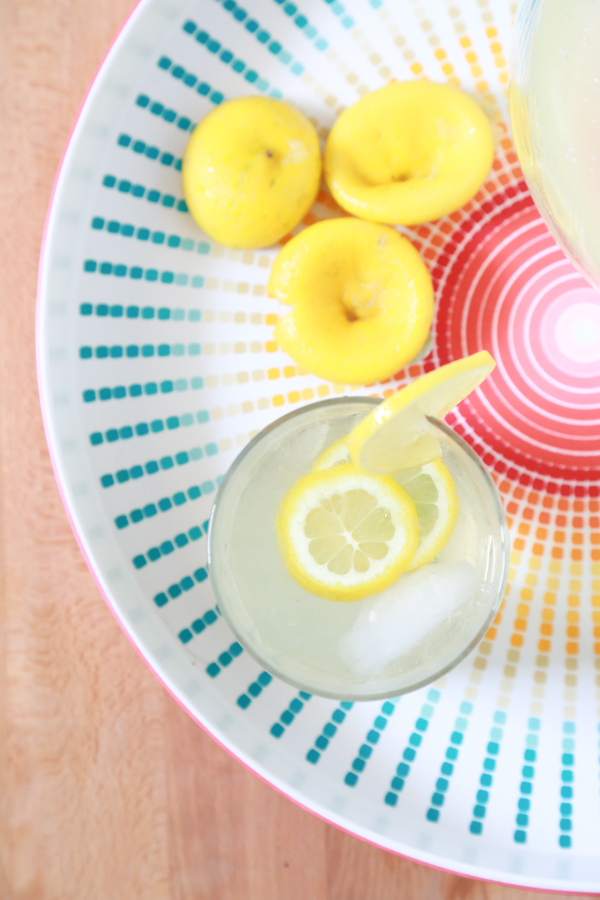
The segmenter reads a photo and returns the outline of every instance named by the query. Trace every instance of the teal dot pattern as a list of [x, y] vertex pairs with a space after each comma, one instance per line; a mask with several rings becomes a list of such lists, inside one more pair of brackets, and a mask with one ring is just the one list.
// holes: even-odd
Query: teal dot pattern
[[293, 698], [285, 710], [280, 715], [278, 721], [274, 723], [270, 729], [270, 734], [274, 737], [278, 739], [282, 737], [286, 730], [296, 719], [299, 714], [303, 709], [306, 702], [310, 700], [312, 695], [304, 691], [299, 691], [297, 697]]
[[[468, 725], [468, 717], [472, 714], [473, 705], [467, 701], [463, 701], [460, 706], [460, 715], [456, 718], [449, 742], [445, 752], [445, 760], [441, 766], [441, 773], [436, 782], [436, 788], [431, 798], [431, 804], [426, 813], [426, 819], [434, 823], [438, 821], [440, 816], [440, 810], [443, 805], [453, 771], [456, 764]], [[492, 784], [486, 780], [492, 776], [485, 774], [485, 784]], [[445, 763], [450, 763], [453, 767], [452, 773]]]
[[186, 346], [182, 343], [153, 345], [145, 344], [141, 346], [133, 344], [125, 346], [119, 345], [100, 345], [93, 348], [89, 346], [83, 346], [79, 348], [79, 355], [82, 360], [94, 359], [133, 359], [139, 357], [148, 358], [155, 357], [166, 357], [170, 356], [179, 357], [186, 355], [197, 356], [201, 355], [201, 347], [200, 343], [192, 342]]
[[121, 179], [112, 174], [105, 174], [102, 179], [102, 185], [109, 190], [116, 189], [117, 193], [124, 194], [139, 199], [145, 198], [150, 204], [158, 204], [167, 209], [175, 209], [179, 212], [187, 214], [189, 213], [187, 206], [183, 198], [178, 199], [173, 195], [169, 193], [162, 193], [154, 188], [149, 189], [141, 184], [134, 184], [128, 179]]
[[347, 14], [346, 6], [336, 0], [323, 0], [323, 2], [327, 4], [336, 17], [337, 16], [341, 25], [348, 30], [354, 27], [356, 23], [353, 17]]
[[173, 308], [131, 305], [125, 307], [121, 304], [110, 304], [103, 303], [94, 305], [90, 303], [82, 303], [79, 308], [81, 316], [88, 316], [95, 315], [101, 318], [108, 317], [134, 319], [141, 318], [145, 320], [168, 321], [184, 321], [197, 322], [201, 320], [201, 310], [192, 308], [188, 310], [178, 307]]
[[[184, 132], [188, 131], [192, 132], [196, 124], [187, 117], [179, 115], [176, 111], [170, 108], [166, 108], [163, 104], [157, 101], [152, 101], [150, 97], [145, 94], [139, 94], [135, 102], [138, 107], [145, 109], [154, 116], [160, 116], [164, 121], [174, 125]], [[210, 86], [206, 86], [207, 91], [206, 95], [210, 98]]]
[[[292, 54], [285, 50], [279, 41], [273, 39], [269, 31], [262, 27], [257, 20], [249, 16], [246, 10], [231, 0], [225, 0], [222, 4], [223, 8], [232, 14], [234, 19], [239, 23], [261, 44], [265, 45], [272, 54], [284, 65], [289, 66], [293, 74], [300, 75], [305, 71], [304, 66], [293, 58]], [[183, 31], [199, 39], [201, 32], [196, 24], [190, 20], [184, 24]], [[235, 71], [244, 71], [235, 67], [241, 65], [240, 61], [234, 61], [233, 54], [229, 55], [231, 51], [223, 51], [221, 58], [225, 62], [229, 61]]]
[[267, 671], [263, 670], [254, 681], [249, 684], [245, 692], [239, 695], [236, 701], [238, 707], [244, 710], [248, 708], [251, 704], [263, 691], [273, 681], [273, 677]]
[[210, 254], [211, 244], [206, 241], [196, 241], [190, 238], [184, 238], [176, 234], [167, 235], [163, 230], [152, 230], [146, 227], [137, 227], [129, 223], [122, 223], [114, 219], [108, 220], [101, 216], [94, 216], [91, 221], [91, 228], [96, 231], [104, 230], [108, 233], [128, 238], [135, 236], [136, 240], [174, 249], [180, 249], [188, 252], [195, 250], [202, 255]]
[[167, 167], [173, 167], [176, 171], [181, 171], [182, 159], [175, 157], [171, 152], [161, 152], [159, 148], [152, 145], [148, 145], [142, 140], [133, 138], [129, 135], [125, 133], [121, 133], [117, 139], [118, 146], [125, 148], [129, 148], [135, 153], [142, 154], [151, 160], [157, 160], [163, 165]]
[[[229, 66], [247, 82], [255, 86], [260, 92], [265, 93], [271, 88], [269, 95], [278, 98], [282, 94], [276, 89], [270, 86], [269, 81], [259, 75], [257, 71], [250, 67], [230, 50], [222, 47], [221, 43], [204, 30], [199, 30], [195, 24], [190, 20], [183, 25], [183, 30], [186, 34], [193, 35], [198, 44], [205, 47], [208, 52], [215, 55], [220, 61]], [[186, 73], [182, 66], [173, 64], [169, 57], [162, 57], [158, 65], [163, 69], [170, 72], [173, 77], [181, 79], [187, 86], [194, 87], [198, 80], [196, 76], [191, 73]]]
[[[499, 726], [505, 724], [506, 714], [498, 709], [494, 714], [495, 725], [491, 727], [487, 749], [487, 754], [483, 763], [483, 772], [480, 778], [481, 787], [476, 793], [476, 804], [473, 809], [473, 819], [470, 824], [469, 829], [472, 834], [477, 835], [482, 834], [487, 805], [491, 786], [493, 782], [493, 773], [496, 768], [497, 757], [500, 751], [503, 734], [503, 729]], [[523, 767], [522, 774], [524, 778], [533, 777], [533, 768], [527, 764]], [[524, 781], [521, 786], [522, 790], [525, 783]]]
[[345, 721], [347, 714], [352, 708], [354, 704], [348, 701], [342, 701], [337, 708], [333, 710], [330, 718], [323, 727], [321, 732], [314, 741], [314, 746], [306, 753], [306, 760], [315, 766], [319, 761], [323, 752], [327, 749], [331, 741], [335, 736], [343, 722]]
[[161, 419], [155, 419], [149, 422], [139, 422], [135, 426], [127, 425], [117, 428], [112, 428], [104, 432], [94, 432], [88, 437], [92, 446], [100, 446], [105, 440], [110, 443], [120, 440], [128, 440], [134, 437], [145, 437], [151, 434], [157, 434], [167, 430], [171, 431], [183, 427], [187, 427], [197, 424], [204, 424], [209, 421], [210, 416], [208, 410], [199, 410], [194, 413], [185, 413], [178, 416], [174, 415], [169, 417], [165, 420]]
[[300, 11], [297, 5], [286, 0], [274, 0], [275, 4], [282, 8], [283, 12], [289, 17], [303, 34], [312, 42], [314, 42], [315, 47], [322, 52], [328, 49], [330, 45], [328, 41], [324, 38], [309, 20], [305, 13]]
[[161, 559], [168, 556], [177, 549], [181, 549], [187, 546], [191, 542], [196, 542], [208, 532], [208, 522], [205, 522], [203, 526], [198, 525], [194, 526], [187, 532], [181, 532], [172, 539], [163, 541], [159, 546], [152, 547], [144, 554], [137, 554], [132, 561], [136, 569], [140, 569], [144, 567], [149, 563], [156, 562]]
[[574, 791], [575, 740], [576, 726], [575, 721], [563, 721], [563, 728], [562, 751], [561, 760], [562, 767], [560, 775], [561, 779], [560, 798], [561, 796], [559, 826], [560, 834], [558, 840], [559, 847], [563, 849], [571, 848], [572, 842], [571, 836], [573, 809], [572, 803]]
[[[206, 672], [211, 678], [215, 678], [236, 659], [244, 652], [242, 647], [236, 640], [224, 651], [220, 653], [216, 661], [211, 662], [206, 668]], [[180, 637], [181, 640], [181, 632]]]
[[124, 399], [128, 397], [134, 399], [151, 396], [158, 394], [169, 394], [175, 392], [181, 393], [190, 390], [200, 390], [205, 386], [202, 376], [197, 376], [192, 378], [166, 379], [160, 382], [150, 381], [143, 385], [137, 382], [128, 386], [118, 385], [112, 388], [107, 386], [96, 389], [88, 388], [82, 392], [83, 403], [90, 403], [98, 401], [105, 402], [114, 399]]
[[156, 607], [161, 608], [168, 604], [171, 600], [175, 600], [196, 586], [196, 584], [201, 584], [206, 581], [208, 577], [208, 573], [206, 567], [200, 567], [193, 572], [193, 576], [187, 575], [170, 585], [166, 590], [160, 592], [153, 597]]
[[181, 642], [185, 644], [189, 643], [195, 636], [200, 634], [217, 621], [220, 613], [217, 605], [215, 607], [208, 610], [200, 617], [195, 619], [191, 624], [189, 628], [185, 628], [180, 631], [178, 636]]
[[[149, 460], [144, 465], [136, 464], [128, 469], [124, 468], [119, 470], [115, 474], [107, 473], [100, 477], [101, 487], [108, 488], [116, 484], [125, 484], [131, 479], [136, 480], [147, 475], [152, 475], [173, 469], [175, 465], [180, 466], [201, 460], [205, 456], [215, 456], [219, 451], [217, 445], [211, 442], [202, 447], [193, 447], [188, 451], [180, 451], [172, 455], [166, 455], [158, 460]], [[201, 485], [203, 493], [210, 493], [212, 482], [208, 480]], [[220, 478], [216, 481], [220, 483]]]
[[163, 72], [168, 72], [183, 85], [190, 88], [194, 88], [199, 95], [204, 96], [209, 96], [210, 100], [217, 106], [227, 98], [219, 91], [212, 90], [206, 82], [202, 82], [199, 78], [192, 73], [188, 72], [180, 65], [175, 65], [169, 57], [163, 56], [158, 61], [157, 65]]
[[389, 719], [393, 714], [398, 700], [393, 701], [385, 701], [381, 707], [380, 713], [374, 719], [373, 726], [368, 732], [364, 741], [359, 748], [358, 753], [351, 765], [351, 769], [346, 774], [344, 778], [344, 783], [350, 787], [355, 787], [359, 780], [360, 776], [365, 769], [381, 737], [382, 733], [387, 726]]
[[516, 829], [513, 836], [514, 841], [519, 844], [525, 844], [527, 840], [527, 829], [529, 825], [529, 814], [531, 806], [531, 798], [539, 738], [538, 734], [542, 721], [536, 717], [530, 717], [528, 724], [528, 730], [525, 737], [524, 766], [522, 772], [523, 780], [520, 784], [519, 797], [517, 802]]
[[[416, 721], [415, 726], [402, 753], [402, 759], [396, 768], [396, 772], [391, 781], [390, 790], [385, 794], [384, 801], [386, 805], [393, 807], [397, 804], [399, 794], [403, 789], [417, 755], [420, 746], [441, 695], [439, 690], [433, 688], [428, 691], [426, 703], [421, 707], [420, 714]], [[442, 766], [442, 777], [452, 774], [453, 769], [452, 764], [445, 762]]]
[[[190, 501], [194, 501], [205, 495], [214, 492], [214, 484], [210, 481], [203, 484], [209, 488], [203, 491], [200, 485], [193, 485], [185, 491], [178, 491], [170, 497], [164, 497], [157, 501], [148, 503], [142, 507], [135, 508], [127, 514], [121, 513], [114, 520], [117, 529], [121, 530], [132, 524], [136, 524], [154, 518], [159, 512], [166, 513], [183, 505]], [[208, 533], [209, 520], [205, 520], [202, 524], [203, 532]]]
[[123, 278], [127, 276], [135, 281], [143, 279], [147, 282], [158, 282], [169, 285], [186, 286], [190, 283], [192, 287], [201, 288], [204, 284], [204, 278], [198, 275], [190, 276], [185, 273], [176, 273], [170, 270], [165, 270], [161, 272], [154, 268], [145, 269], [139, 266], [128, 266], [122, 263], [114, 264], [107, 261], [99, 262], [88, 258], [84, 263], [83, 268], [86, 273], [95, 273], [106, 276], [111, 275], [118, 278]]

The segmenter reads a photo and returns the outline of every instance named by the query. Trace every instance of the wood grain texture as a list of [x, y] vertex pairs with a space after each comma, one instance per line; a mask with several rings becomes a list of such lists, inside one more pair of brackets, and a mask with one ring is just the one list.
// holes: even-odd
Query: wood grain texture
[[131, 0], [0, 0], [0, 249], [0, 900], [335, 900], [526, 900], [539, 894], [469, 880], [426, 869], [371, 847], [329, 826], [290, 803], [237, 764], [184, 714], [158, 683], [124, 637], [100, 597], [75, 544], [55, 485], [44, 438], [35, 375], [34, 324], [37, 266], [46, 209], [59, 160], [84, 93], [113, 36], [131, 8]]

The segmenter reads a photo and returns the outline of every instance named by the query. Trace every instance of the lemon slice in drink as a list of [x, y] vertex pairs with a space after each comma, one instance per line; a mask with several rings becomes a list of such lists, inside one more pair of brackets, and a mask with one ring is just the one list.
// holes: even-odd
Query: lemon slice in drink
[[421, 467], [398, 473], [395, 478], [409, 495], [415, 504], [418, 518], [420, 542], [408, 571], [412, 571], [430, 562], [443, 548], [450, 538], [456, 524], [459, 508], [457, 495], [453, 479], [445, 465], [437, 460]]
[[423, 465], [441, 457], [441, 446], [425, 417], [430, 416], [441, 419], [483, 381], [495, 367], [495, 361], [486, 350], [450, 363], [422, 376], [403, 388], [379, 405], [354, 428], [347, 439], [351, 458], [357, 468], [382, 474], [394, 473]]
[[411, 563], [419, 541], [418, 518], [414, 504], [406, 492], [391, 478], [358, 472], [352, 464], [342, 464], [308, 474], [293, 485], [283, 499], [276, 520], [277, 536], [281, 553], [290, 575], [305, 589], [325, 599], [337, 601], [353, 601], [381, 591], [392, 585]]
[[[418, 518], [419, 532], [419, 546], [407, 571], [412, 571], [429, 562], [440, 552], [449, 540], [457, 521], [459, 506], [454, 482], [446, 466], [437, 460], [422, 466], [397, 473], [394, 477], [414, 502]], [[319, 456], [313, 466], [313, 472], [349, 463], [348, 435], [336, 441]]]

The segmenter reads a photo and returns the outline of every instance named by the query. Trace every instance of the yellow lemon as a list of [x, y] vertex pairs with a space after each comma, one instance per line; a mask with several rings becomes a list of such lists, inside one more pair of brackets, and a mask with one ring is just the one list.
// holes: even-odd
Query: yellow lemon
[[338, 218], [321, 222], [304, 230], [285, 245], [273, 265], [268, 285], [268, 294], [292, 306], [290, 313], [280, 318], [275, 329], [275, 340], [302, 368], [326, 380], [350, 384], [372, 383], [391, 376], [415, 358], [427, 340], [433, 314], [433, 290], [430, 275], [412, 244], [392, 228], [352, 218]]
[[298, 480], [284, 497], [277, 515], [276, 526], [280, 551], [290, 574], [305, 589], [325, 599], [340, 601], [354, 601], [379, 592], [390, 586], [410, 564], [415, 553], [419, 538], [417, 513], [414, 504], [406, 492], [391, 478], [358, 472], [351, 463], [312, 473]]
[[[394, 477], [414, 502], [418, 518], [419, 536], [419, 546], [407, 571], [412, 571], [429, 562], [443, 549], [454, 531], [459, 511], [457, 492], [452, 477], [444, 464], [437, 460], [422, 466], [397, 473]], [[311, 471], [315, 472], [350, 463], [347, 435], [332, 443], [316, 460]]]
[[465, 93], [452, 87], [421, 80], [408, 82], [394, 82], [366, 96], [343, 112], [332, 128], [326, 145], [324, 161], [325, 178], [335, 199], [347, 212], [369, 220], [394, 224], [412, 225], [436, 219], [461, 207], [477, 192], [488, 174], [494, 156], [494, 141], [490, 122], [477, 103]]
[[427, 421], [428, 416], [441, 419], [483, 381], [495, 367], [495, 361], [487, 351], [480, 352], [445, 365], [416, 379], [379, 405], [352, 429], [348, 437], [350, 456], [357, 468], [384, 474], [395, 473], [420, 466], [441, 457], [441, 444]]
[[321, 170], [320, 146], [315, 130], [304, 115], [286, 103], [266, 97], [244, 97], [222, 103], [195, 127], [186, 149], [182, 165], [183, 191], [189, 210], [202, 229], [215, 241], [233, 248], [257, 248], [270, 245], [289, 233], [307, 213], [318, 192]]

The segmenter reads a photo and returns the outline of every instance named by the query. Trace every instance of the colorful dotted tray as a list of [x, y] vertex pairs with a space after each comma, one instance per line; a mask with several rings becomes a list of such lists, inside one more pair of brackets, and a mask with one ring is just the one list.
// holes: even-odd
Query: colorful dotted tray
[[[417, 860], [480, 878], [557, 890], [593, 891], [600, 887], [599, 713], [596, 680], [600, 675], [600, 535], [598, 489], [600, 470], [600, 343], [586, 324], [600, 301], [552, 240], [523, 183], [507, 124], [507, 56], [514, 5], [501, 0], [241, 0], [144, 0], [125, 25], [90, 91], [64, 158], [48, 221], [39, 294], [39, 368], [46, 427], [58, 481], [78, 540], [107, 603], [152, 669], [189, 713], [240, 760], [294, 800], [364, 839]], [[486, 347], [499, 362], [495, 374], [447, 420], [474, 447], [494, 473], [509, 516], [513, 542], [509, 589], [501, 611], [477, 651], [437, 684], [394, 702], [338, 703], [298, 692], [264, 672], [233, 638], [215, 606], [206, 570], [206, 529], [216, 487], [238, 452], [259, 429], [298, 404], [355, 390], [321, 381], [301, 371], [271, 340], [278, 304], [266, 297], [265, 284], [276, 250], [237, 253], [213, 244], [195, 227], [182, 196], [179, 170], [187, 139], [196, 122], [226, 98], [256, 93], [290, 100], [311, 117], [323, 139], [339, 111], [388, 81], [423, 76], [458, 85], [476, 95], [495, 123], [499, 151], [488, 180], [473, 202], [447, 219], [406, 231], [430, 268], [436, 288], [435, 342], [430, 355], [386, 383], [354, 392], [385, 395], [421, 372]], [[323, 189], [305, 223], [341, 213]]]

